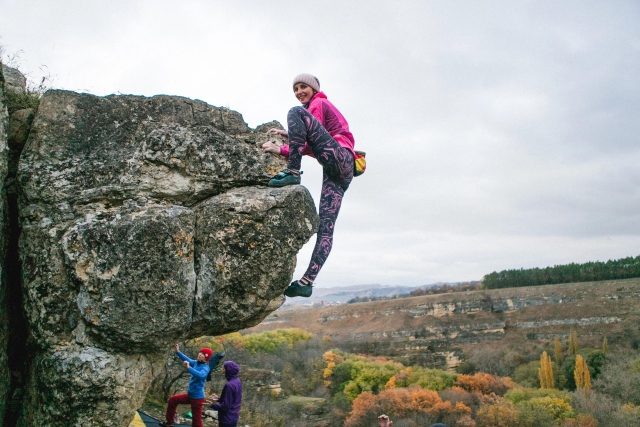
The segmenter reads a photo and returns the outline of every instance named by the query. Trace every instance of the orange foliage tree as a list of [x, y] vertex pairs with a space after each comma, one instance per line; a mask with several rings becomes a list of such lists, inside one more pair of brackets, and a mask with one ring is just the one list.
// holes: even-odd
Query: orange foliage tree
[[509, 390], [515, 387], [517, 385], [508, 378], [497, 377], [486, 373], [477, 373], [473, 375], [458, 375], [455, 385], [469, 392], [487, 395], [494, 393], [500, 396], [504, 395]]
[[577, 418], [573, 418], [564, 420], [563, 427], [598, 427], [598, 422], [590, 415], [586, 415], [582, 414], [577, 416]]
[[382, 391], [378, 396], [368, 392], [361, 393], [353, 402], [352, 410], [345, 422], [345, 427], [370, 427], [380, 413], [384, 413], [395, 419], [400, 419], [419, 414], [427, 415], [431, 420], [439, 421], [447, 418], [456, 419], [465, 417], [470, 418], [471, 409], [459, 401], [454, 405], [450, 402], [441, 400], [437, 392], [415, 386], [410, 388], [393, 388]]

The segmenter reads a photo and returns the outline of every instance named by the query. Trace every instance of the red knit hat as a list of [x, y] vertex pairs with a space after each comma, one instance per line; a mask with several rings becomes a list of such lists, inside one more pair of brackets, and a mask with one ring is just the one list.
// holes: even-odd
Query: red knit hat
[[205, 356], [205, 360], [208, 362], [211, 357], [213, 353], [213, 351], [209, 348], [202, 348], [200, 351], [201, 354], [202, 352]]

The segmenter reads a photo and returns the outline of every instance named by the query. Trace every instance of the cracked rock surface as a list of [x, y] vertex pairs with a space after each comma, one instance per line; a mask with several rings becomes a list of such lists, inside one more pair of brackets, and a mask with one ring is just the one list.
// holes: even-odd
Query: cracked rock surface
[[152, 367], [178, 341], [203, 335], [219, 335], [255, 325], [284, 302], [283, 292], [292, 277], [297, 252], [317, 229], [318, 221], [312, 198], [304, 187], [267, 188], [265, 183], [285, 165], [281, 158], [261, 152], [260, 145], [269, 138], [266, 133], [274, 122], [250, 130], [239, 113], [181, 97], [96, 96], [53, 89], [43, 96], [19, 162], [17, 180], [20, 218], [23, 303], [31, 339], [37, 349], [29, 368], [20, 426], [127, 426], [150, 384]]

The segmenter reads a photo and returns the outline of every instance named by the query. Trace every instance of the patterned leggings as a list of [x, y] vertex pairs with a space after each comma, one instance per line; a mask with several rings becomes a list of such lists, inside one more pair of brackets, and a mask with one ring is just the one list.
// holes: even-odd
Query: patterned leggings
[[353, 178], [354, 166], [354, 158], [350, 151], [338, 144], [312, 114], [302, 107], [293, 107], [288, 114], [289, 158], [287, 168], [295, 170], [300, 170], [302, 152], [305, 142], [307, 143], [316, 158], [323, 167], [323, 180], [319, 210], [320, 225], [318, 230], [316, 243], [310, 263], [304, 277], [314, 281], [327, 258], [332, 248], [335, 224], [341, 205], [343, 196]]

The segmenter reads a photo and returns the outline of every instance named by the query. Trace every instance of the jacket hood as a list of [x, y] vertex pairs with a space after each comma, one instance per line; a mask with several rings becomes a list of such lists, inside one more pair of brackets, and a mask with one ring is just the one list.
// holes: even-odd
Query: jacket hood
[[227, 380], [229, 380], [235, 377], [239, 374], [240, 370], [240, 368], [235, 362], [231, 361], [227, 361], [223, 364], [225, 371], [225, 376]]
[[316, 92], [318, 93], [314, 94], [307, 104], [308, 105], [312, 102], [317, 99], [327, 99], [326, 93], [325, 95], [324, 92]]
[[302, 106], [306, 109], [308, 109], [310, 105], [314, 100], [319, 99], [327, 99], [327, 96], [322, 92], [316, 92], [309, 101], [305, 104]]

